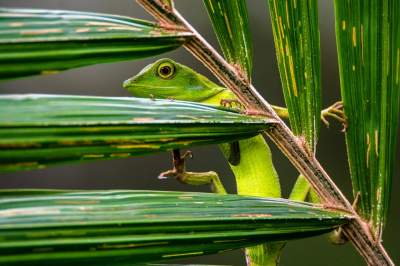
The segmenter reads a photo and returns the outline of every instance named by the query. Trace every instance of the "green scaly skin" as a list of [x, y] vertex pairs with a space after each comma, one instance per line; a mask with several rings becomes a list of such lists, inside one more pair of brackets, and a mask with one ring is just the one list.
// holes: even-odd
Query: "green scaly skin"
[[[213, 105], [221, 105], [221, 100], [234, 102], [238, 99], [229, 89], [219, 86], [193, 70], [170, 59], [160, 59], [144, 68], [140, 73], [124, 82], [123, 86], [135, 97], [148, 98], [157, 98], [190, 101]], [[278, 176], [272, 162], [270, 149], [265, 140], [261, 135], [249, 139], [240, 141], [239, 145], [240, 157], [239, 162], [230, 165], [236, 179], [238, 194], [243, 195], [266, 197], [281, 197], [281, 191]], [[283, 243], [271, 243], [260, 245], [246, 249], [246, 257], [249, 265], [255, 266], [262, 265], [275, 265], [279, 262], [280, 251], [283, 247]], [[218, 177], [205, 175], [203, 179], [199, 180], [199, 176], [193, 177], [196, 181], [192, 183], [190, 174], [186, 174], [184, 182], [190, 184], [203, 184], [212, 182], [214, 180], [215, 183], [221, 184]], [[233, 154], [235, 152], [230, 144], [220, 144], [220, 148], [227, 160], [232, 162], [232, 157], [238, 157]], [[226, 191], [222, 188], [216, 190], [217, 193], [223, 193]]]

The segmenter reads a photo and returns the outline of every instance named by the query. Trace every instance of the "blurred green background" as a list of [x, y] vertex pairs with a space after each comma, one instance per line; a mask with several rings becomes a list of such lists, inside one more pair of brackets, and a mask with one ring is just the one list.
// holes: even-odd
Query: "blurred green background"
[[[139, 189], [209, 191], [207, 187], [194, 187], [182, 185], [173, 180], [161, 181], [157, 179], [158, 173], [170, 168], [170, 156], [167, 152], [143, 157], [58, 166], [47, 169], [0, 175], [0, 188], [65, 188], [96, 189]], [[121, 86], [124, 80], [140, 71], [144, 66], [159, 58], [169, 57], [189, 66], [215, 80], [205, 67], [198, 62], [182, 48], [173, 52], [162, 55], [156, 58], [87, 67], [68, 71], [55, 75], [28, 78], [0, 83], [0, 93], [40, 93], [115, 96], [130, 96]], [[268, 16], [266, 0], [249, 0], [248, 4], [254, 44], [254, 64], [253, 83], [270, 103], [283, 105], [283, 98], [276, 61], [269, 16]], [[342, 246], [333, 246], [326, 241], [326, 236], [289, 242], [284, 252], [280, 265], [364, 265], [363, 261], [350, 244]], [[338, 100], [340, 92], [334, 30], [333, 1], [321, 1], [319, 6], [322, 58], [323, 103], [325, 107]], [[153, 20], [135, 1], [128, 0], [0, 0], [0, 7], [23, 7], [57, 9], [89, 11], [118, 14]], [[351, 188], [345, 152], [344, 137], [339, 124], [332, 120], [330, 129], [322, 127], [320, 140], [318, 145], [317, 156], [324, 167], [347, 196], [351, 197]], [[216, 146], [193, 148], [194, 157], [188, 164], [188, 169], [202, 171], [214, 170], [219, 173], [229, 191], [234, 192], [234, 180], [221, 154]], [[398, 241], [400, 226], [400, 199], [399, 164], [397, 164], [394, 177], [392, 205], [388, 222], [384, 235], [384, 243], [396, 264], [400, 262]], [[201, 1], [176, 0], [176, 7], [187, 19], [214, 47], [218, 47], [209, 19]], [[229, 265], [246, 265], [241, 251], [236, 250], [219, 254], [176, 261], [179, 263], [195, 263]], [[296, 170], [272, 143], [275, 165], [282, 181], [283, 190], [286, 196], [297, 176]]]

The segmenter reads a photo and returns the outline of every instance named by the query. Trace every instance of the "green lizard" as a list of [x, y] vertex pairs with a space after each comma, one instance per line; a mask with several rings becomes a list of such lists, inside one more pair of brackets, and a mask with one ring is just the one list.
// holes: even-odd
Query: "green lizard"
[[[191, 101], [214, 105], [221, 105], [221, 103], [226, 103], [231, 106], [237, 104], [239, 105], [236, 97], [229, 89], [219, 86], [202, 75], [194, 71], [190, 68], [180, 64], [170, 59], [161, 59], [147, 66], [135, 76], [125, 81], [123, 85], [130, 93], [136, 97], [169, 99]], [[276, 197], [281, 197], [279, 179], [272, 163], [270, 150], [263, 137], [260, 135], [250, 139], [239, 141], [239, 143], [223, 144], [219, 145], [224, 155], [228, 160], [236, 179], [238, 194], [245, 195]], [[225, 192], [219, 179], [215, 172], [207, 172], [201, 176], [197, 173], [188, 172], [177, 162], [183, 162], [177, 152], [174, 153], [174, 169], [166, 172], [162, 176], [174, 176], [184, 183], [195, 184], [201, 184], [212, 183], [216, 192], [224, 193]], [[247, 181], [251, 180], [251, 184]]]
[[[214, 105], [225, 105], [241, 107], [237, 98], [229, 89], [219, 86], [202, 75], [185, 66], [168, 59], [161, 59], [144, 68], [140, 73], [124, 82], [123, 86], [135, 97], [171, 99], [197, 102]], [[233, 143], [219, 145], [235, 176], [238, 194], [245, 195], [267, 197], [281, 197], [281, 191], [278, 176], [273, 165], [270, 149], [262, 136], [259, 136]], [[175, 177], [181, 182], [194, 185], [211, 184], [214, 192], [225, 194], [226, 192], [217, 174], [213, 171], [205, 172], [186, 172], [184, 160], [189, 154], [181, 155], [179, 150], [173, 150], [174, 169], [162, 173], [161, 177]], [[250, 265], [276, 265], [279, 260], [280, 252], [284, 245], [283, 243], [270, 243], [246, 249], [246, 257]], [[300, 177], [297, 181], [290, 197], [296, 200], [305, 200], [309, 191], [309, 186], [306, 180]], [[326, 117], [333, 117], [344, 123], [345, 121], [342, 117], [341, 103], [337, 103], [321, 112], [321, 119], [328, 125]], [[288, 117], [287, 109], [280, 107], [272, 106], [278, 115], [284, 118]]]

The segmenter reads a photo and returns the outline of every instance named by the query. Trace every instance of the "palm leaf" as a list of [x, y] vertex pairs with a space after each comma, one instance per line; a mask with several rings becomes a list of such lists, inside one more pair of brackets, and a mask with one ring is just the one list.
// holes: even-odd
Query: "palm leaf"
[[400, 84], [399, 86], [400, 68], [400, 1], [356, 0], [335, 0], [336, 30], [341, 83], [341, 91], [344, 104], [344, 110], [347, 117], [349, 126], [346, 133], [346, 140], [354, 195], [360, 194], [359, 209], [365, 219], [370, 220], [378, 240], [387, 214], [390, 197], [390, 190], [396, 155], [396, 142], [399, 119]]
[[312, 205], [279, 199], [267, 199], [203, 193], [141, 191], [51, 191], [45, 190], [9, 191], [0, 191], [0, 265], [70, 265], [76, 263], [88, 265], [126, 265], [133, 262], [156, 261], [208, 254], [267, 241], [284, 240], [312, 236], [330, 231], [348, 221], [349, 217], [342, 213], [329, 211]]
[[320, 48], [318, 21], [318, 0], [292, 1], [269, 0], [269, 10], [273, 28], [273, 32], [278, 64], [286, 105], [288, 109], [291, 128], [295, 134], [305, 137], [311, 151], [315, 151], [320, 124], [321, 102]]
[[175, 49], [185, 42], [191, 34], [172, 29], [165, 29], [158, 25], [145, 21], [121, 16], [82, 12], [56, 10], [12, 9], [0, 8], [0, 79], [6, 79], [41, 74], [49, 74], [72, 68], [101, 63], [105, 63], [152, 56]]
[[0, 96], [0, 171], [11, 171], [27, 169], [42, 168], [50, 164], [99, 159], [104, 159], [128, 157], [149, 153], [187, 147], [194, 145], [220, 143], [254, 136], [267, 127], [271, 120], [251, 117], [221, 108], [217, 108], [195, 103], [164, 100], [156, 100], [131, 98], [77, 96], [46, 95], [4, 95]]
[[249, 80], [251, 79], [252, 69], [252, 61], [253, 57], [252, 52], [252, 44], [248, 17], [248, 13], [246, 4], [246, 0], [228, 1], [230, 0], [203, 0], [213, 25], [213, 27], [224, 55], [228, 61], [230, 63], [239, 68], [245, 77]]

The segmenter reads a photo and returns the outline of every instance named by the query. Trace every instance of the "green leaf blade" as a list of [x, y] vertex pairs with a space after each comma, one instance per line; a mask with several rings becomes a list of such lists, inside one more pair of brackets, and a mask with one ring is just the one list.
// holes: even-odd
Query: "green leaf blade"
[[155, 55], [178, 48], [192, 35], [172, 29], [167, 30], [155, 24], [142, 20], [120, 16], [85, 12], [55, 10], [25, 9], [14, 9], [0, 8], [1, 17], [0, 24], [0, 79], [7, 79], [40, 74], [50, 74], [73, 68], [95, 64], [113, 62], [123, 60], [136, 59]]
[[248, 80], [251, 80], [253, 55], [251, 35], [248, 17], [248, 12], [245, 0], [230, 1], [228, 0], [204, 0], [204, 4], [211, 20], [215, 32], [224, 55], [228, 62], [236, 67], [240, 68], [241, 71]]
[[269, 124], [274, 122], [267, 119], [251, 117], [223, 109], [195, 103], [164, 100], [157, 100], [121, 97], [110, 97], [47, 95], [27, 94], [29, 95], [0, 95], [0, 171], [11, 171], [27, 169], [43, 168], [51, 164], [104, 159], [121, 158], [192, 146], [227, 142], [254, 136], [267, 128]]
[[360, 1], [356, 0], [348, 1], [335, 0], [336, 32], [341, 82], [341, 90], [345, 113], [348, 119], [349, 126], [346, 132], [346, 141], [354, 196], [360, 194], [359, 209], [362, 216], [372, 224], [376, 238], [380, 239], [388, 210], [393, 173], [396, 157], [397, 132], [399, 123], [399, 117], [400, 87], [399, 83], [400, 45], [400, 30], [398, 26], [400, 22], [400, 5], [398, 1]]
[[318, 4], [317, 0], [298, 1], [287, 1], [269, 0], [269, 9], [273, 30], [274, 40], [278, 64], [286, 106], [288, 108], [290, 124], [295, 134], [304, 137], [311, 151], [315, 151], [320, 125], [321, 99], [320, 48], [318, 21]]
[[332, 212], [312, 205], [277, 199], [269, 199], [200, 193], [143, 191], [31, 191], [0, 191], [0, 264], [5, 265], [14, 265], [21, 263], [32, 265], [50, 265], [55, 263], [65, 265], [78, 261], [90, 264], [105, 265], [114, 261], [121, 263], [165, 260], [191, 256], [209, 254], [228, 249], [237, 248], [270, 240], [285, 240], [316, 235], [329, 231], [349, 221], [350, 217], [340, 212]]

